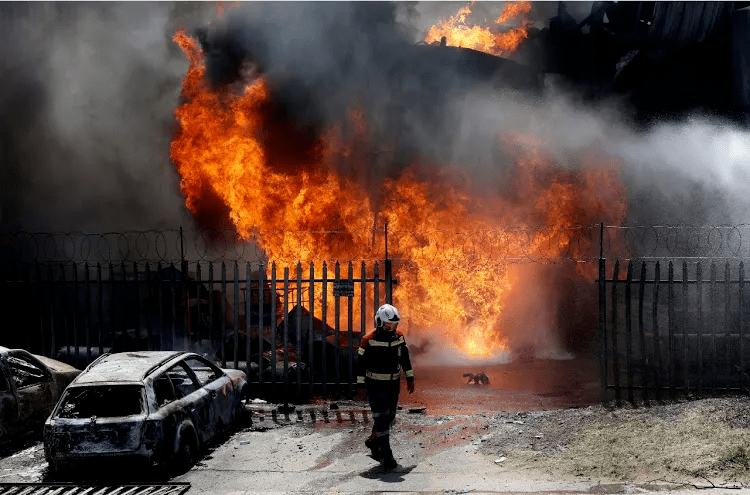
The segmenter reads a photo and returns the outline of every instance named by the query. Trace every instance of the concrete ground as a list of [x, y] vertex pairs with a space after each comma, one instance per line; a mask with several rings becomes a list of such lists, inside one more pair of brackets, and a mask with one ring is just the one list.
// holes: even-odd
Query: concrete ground
[[[601, 483], [595, 480], [555, 475], [533, 467], [515, 464], [500, 452], [487, 452], [479, 446], [493, 434], [493, 419], [486, 415], [452, 416], [411, 413], [406, 407], [400, 411], [394, 426], [392, 446], [399, 465], [396, 470], [387, 470], [370, 457], [362, 441], [369, 433], [372, 423], [364, 404], [344, 401], [338, 409], [328, 410], [322, 406], [299, 406], [291, 414], [280, 414], [276, 405], [253, 405], [253, 426], [238, 431], [212, 449], [191, 471], [172, 480], [191, 482], [191, 492], [230, 495], [251, 494], [354, 493], [586, 493], [705, 492], [704, 487], [688, 486], [663, 483]], [[711, 494], [726, 493], [739, 494], [750, 490], [713, 488]]]

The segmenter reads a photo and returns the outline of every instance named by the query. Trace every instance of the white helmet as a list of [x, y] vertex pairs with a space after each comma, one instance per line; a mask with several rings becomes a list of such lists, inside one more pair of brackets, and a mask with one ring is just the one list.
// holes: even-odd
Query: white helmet
[[400, 320], [399, 312], [395, 307], [389, 304], [383, 304], [377, 311], [375, 317], [375, 326], [379, 328], [383, 326], [384, 323], [398, 323]]

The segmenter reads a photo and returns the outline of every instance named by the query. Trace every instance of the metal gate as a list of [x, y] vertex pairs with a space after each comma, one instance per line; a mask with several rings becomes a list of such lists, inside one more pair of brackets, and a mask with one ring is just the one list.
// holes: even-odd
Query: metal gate
[[197, 351], [214, 359], [224, 366], [245, 370], [256, 396], [278, 401], [304, 401], [314, 396], [351, 396], [355, 383], [356, 350], [361, 337], [373, 324], [373, 314], [380, 304], [391, 301], [392, 283], [389, 260], [369, 264], [359, 263], [283, 266], [233, 262], [132, 263], [106, 264], [33, 262], [14, 264], [0, 276], [0, 341], [4, 346], [25, 348], [35, 353], [56, 358], [82, 368], [104, 352], [172, 349]]

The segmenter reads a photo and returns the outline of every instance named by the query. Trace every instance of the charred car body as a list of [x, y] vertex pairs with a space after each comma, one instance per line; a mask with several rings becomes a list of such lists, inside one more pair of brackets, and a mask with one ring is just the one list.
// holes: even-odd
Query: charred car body
[[170, 465], [178, 469], [186, 469], [196, 461], [200, 450], [220, 432], [245, 415], [246, 374], [239, 370], [223, 370], [198, 354], [180, 351], [142, 351], [104, 355], [87, 367], [67, 389], [44, 426], [44, 440], [45, 456], [52, 472], [59, 472], [61, 468], [93, 467], [110, 463], [149, 466], [153, 464]]
[[0, 347], [0, 442], [5, 443], [18, 436], [41, 428], [68, 384], [79, 374], [80, 370], [61, 362], [48, 358], [31, 354], [25, 350]]

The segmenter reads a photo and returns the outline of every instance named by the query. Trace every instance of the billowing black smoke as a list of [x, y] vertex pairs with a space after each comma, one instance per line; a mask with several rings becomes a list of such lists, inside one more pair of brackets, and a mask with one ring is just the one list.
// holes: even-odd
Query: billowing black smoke
[[[287, 152], [303, 161], [321, 131], [344, 120], [348, 109], [360, 108], [367, 117], [374, 149], [361, 174], [376, 188], [381, 176], [394, 176], [415, 159], [464, 167], [478, 186], [501, 188], [511, 162], [498, 138], [509, 134], [531, 136], [563, 167], [576, 168], [581, 151], [593, 148], [618, 158], [629, 187], [629, 218], [640, 223], [733, 223], [745, 221], [749, 209], [739, 187], [746, 178], [747, 147], [744, 130], [696, 117], [678, 124], [664, 122], [634, 133], [622, 117], [628, 113], [627, 100], [617, 96], [583, 104], [580, 89], [545, 71], [551, 66], [544, 43], [551, 18], [558, 13], [557, 3], [537, 3], [532, 7], [533, 35], [510, 60], [459, 49], [435, 50], [420, 43], [426, 30], [441, 18], [456, 13], [461, 3], [337, 2], [254, 2], [232, 7], [219, 20], [213, 3], [153, 3], [1, 2], [0, 25], [4, 41], [0, 48], [0, 145], [0, 230], [103, 231], [178, 227], [192, 222], [179, 191], [179, 178], [169, 157], [169, 144], [177, 126], [174, 117], [187, 62], [171, 38], [179, 26], [199, 37], [206, 51], [209, 78], [218, 87], [228, 88], [248, 71], [257, 71], [269, 80], [272, 94], [267, 138], [299, 143]], [[476, 15], [490, 20], [496, 17], [503, 4], [476, 4]], [[568, 13], [579, 23], [593, 6], [586, 2], [569, 4]]]

